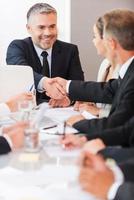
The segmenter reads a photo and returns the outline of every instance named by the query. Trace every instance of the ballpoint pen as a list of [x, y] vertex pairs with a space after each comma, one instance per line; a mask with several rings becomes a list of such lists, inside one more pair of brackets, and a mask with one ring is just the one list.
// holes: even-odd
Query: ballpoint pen
[[33, 87], [34, 89], [34, 84], [32, 84], [29, 90], [30, 91], [32, 91]]
[[64, 121], [63, 124], [63, 140], [65, 138], [66, 134], [66, 121]]
[[45, 130], [57, 127], [57, 125], [51, 125], [53, 126], [44, 127], [43, 130]]

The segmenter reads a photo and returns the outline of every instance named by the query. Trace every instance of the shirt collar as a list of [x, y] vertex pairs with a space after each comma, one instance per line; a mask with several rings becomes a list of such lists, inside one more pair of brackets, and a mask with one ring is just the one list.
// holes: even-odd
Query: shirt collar
[[122, 65], [120, 70], [119, 73], [120, 78], [122, 78], [123, 79], [127, 70], [129, 67], [131, 63], [134, 58], [134, 56], [133, 56], [130, 58]]
[[33, 44], [39, 58], [41, 58], [41, 54], [44, 50], [45, 51], [47, 52], [49, 57], [51, 57], [52, 52], [52, 48], [50, 48], [46, 50], [42, 49], [36, 45], [34, 44]]

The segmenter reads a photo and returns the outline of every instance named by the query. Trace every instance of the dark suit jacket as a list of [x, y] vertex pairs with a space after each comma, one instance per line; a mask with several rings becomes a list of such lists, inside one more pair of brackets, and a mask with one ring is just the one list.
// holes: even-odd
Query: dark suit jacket
[[[108, 146], [116, 146], [118, 145], [124, 147], [129, 147], [134, 146], [134, 116], [131, 118], [130, 118], [127, 122], [120, 126], [114, 128], [102, 130], [100, 133], [96, 134], [96, 137], [98, 137], [102, 139], [104, 143]], [[91, 140], [90, 135], [87, 135], [87, 139]]]
[[119, 164], [123, 163], [129, 160], [134, 158], [134, 147], [123, 148], [118, 146], [119, 147], [107, 147], [104, 149], [100, 151], [99, 150], [99, 154], [101, 154], [105, 159], [107, 158], [111, 158], [113, 159]]
[[[69, 80], [84, 80], [84, 77], [80, 62], [78, 50], [77, 46], [72, 44], [66, 43], [58, 40], [54, 43], [52, 51], [51, 73], [51, 77], [58, 77], [56, 76], [62, 77]], [[33, 43], [30, 37], [27, 38], [22, 40], [15, 40], [11, 42], [7, 50], [7, 54], [6, 61], [8, 65], [27, 65], [31, 66], [34, 72], [35, 85], [36, 87], [43, 76], [42, 73], [42, 67], [40, 61], [34, 48]], [[41, 100], [44, 96], [44, 95], [37, 93], [37, 96], [38, 100], [43, 101]]]
[[72, 81], [69, 88], [69, 95], [71, 99], [76, 100], [80, 100], [96, 102], [107, 103], [112, 103], [112, 105], [110, 113], [108, 117], [107, 118], [97, 119], [87, 120], [83, 120], [74, 124], [74, 127], [80, 131], [81, 132], [89, 134], [89, 138], [92, 139], [99, 136], [103, 130], [110, 128], [117, 127], [122, 125], [134, 115], [134, 60], [133, 60], [128, 69], [124, 77], [121, 82], [120, 87], [118, 81], [119, 80], [110, 80], [110, 81], [106, 83], [88, 82], [76, 81]]
[[4, 137], [0, 136], [0, 154], [4, 154], [9, 152], [10, 150], [11, 152], [11, 149], [8, 143]]
[[[120, 164], [119, 166], [121, 169], [123, 173], [124, 177], [124, 183], [119, 187], [115, 197], [114, 200], [133, 200], [134, 198], [134, 157], [133, 155], [133, 157], [129, 160], [125, 161]], [[130, 153], [132, 156], [132, 153], [134, 154], [134, 148], [130, 150], [127, 150], [129, 154]], [[133, 149], [133, 152], [132, 151]]]
[[134, 198], [134, 184], [130, 182], [126, 182], [120, 186], [114, 199], [115, 200], [133, 200]]

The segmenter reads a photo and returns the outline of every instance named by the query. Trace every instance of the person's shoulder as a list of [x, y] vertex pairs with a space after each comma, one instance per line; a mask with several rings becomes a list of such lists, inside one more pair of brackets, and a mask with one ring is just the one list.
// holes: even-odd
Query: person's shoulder
[[31, 38], [29, 37], [22, 39], [17, 39], [13, 40], [10, 44], [28, 44], [32, 42]]
[[58, 41], [57, 39], [55, 44], [60, 45], [63, 47], [73, 48], [78, 46], [77, 45], [72, 43], [67, 42], [59, 40]]

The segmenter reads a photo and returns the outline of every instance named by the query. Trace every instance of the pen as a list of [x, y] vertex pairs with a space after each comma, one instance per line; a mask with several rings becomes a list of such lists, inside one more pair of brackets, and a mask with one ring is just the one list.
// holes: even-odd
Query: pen
[[63, 126], [63, 140], [65, 138], [66, 132], [66, 121], [62, 122], [64, 123]]
[[34, 84], [32, 84], [29, 90], [29, 91], [33, 91], [32, 90], [34, 86]]
[[46, 130], [52, 128], [57, 127], [57, 125], [52, 125], [54, 126], [44, 127], [43, 130]]

